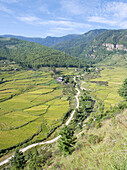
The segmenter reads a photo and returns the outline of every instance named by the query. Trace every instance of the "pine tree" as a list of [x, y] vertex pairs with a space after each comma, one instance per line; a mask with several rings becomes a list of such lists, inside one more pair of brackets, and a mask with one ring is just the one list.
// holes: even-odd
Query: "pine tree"
[[58, 143], [59, 143], [59, 148], [61, 152], [62, 152], [64, 156], [68, 156], [67, 155], [72, 153], [74, 150], [74, 144], [76, 143], [76, 139], [78, 138], [74, 137], [74, 130], [70, 129], [69, 127], [65, 126], [60, 133], [61, 137]]
[[39, 154], [36, 148], [35, 147], [34, 152], [32, 156], [29, 161], [28, 169], [33, 170], [38, 170], [42, 169], [40, 165], [41, 164], [41, 160], [39, 156]]
[[10, 160], [11, 168], [13, 170], [20, 170], [24, 169], [26, 162], [25, 157], [22, 152], [21, 152], [18, 150], [16, 150], [14, 157]]
[[26, 152], [26, 156], [25, 157], [28, 162], [31, 158], [32, 160], [32, 156], [33, 156], [30, 150], [29, 150]]

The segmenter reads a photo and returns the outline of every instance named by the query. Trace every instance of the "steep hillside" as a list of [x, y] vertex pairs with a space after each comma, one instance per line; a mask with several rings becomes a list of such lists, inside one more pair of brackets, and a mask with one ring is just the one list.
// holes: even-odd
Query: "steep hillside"
[[45, 38], [41, 38], [37, 37], [39, 38], [33, 37], [32, 38], [30, 37], [19, 36], [13, 35], [1, 35], [1, 37], [8, 38], [14, 38], [27, 41], [32, 42], [38, 43], [42, 45], [50, 47], [51, 46], [57, 43], [60, 43], [62, 41], [66, 41], [73, 38], [80, 36], [76, 34], [69, 34], [71, 35], [67, 35], [62, 37], [54, 37], [48, 36]]
[[10, 38], [4, 39], [6, 38], [1, 38], [0, 41], [0, 59], [8, 59], [16, 62], [17, 63], [18, 63], [24, 67], [34, 68], [38, 68], [44, 66], [48, 66], [65, 67], [69, 66], [71, 67], [75, 67], [82, 66], [85, 64], [79, 58], [73, 57], [60, 51], [55, 50], [48, 47], [43, 46], [36, 43], [29, 42], [20, 40], [14, 38]]
[[124, 112], [113, 118], [109, 120], [108, 119], [104, 121], [102, 127], [97, 129], [92, 127], [91, 129], [87, 128], [78, 134], [78, 141], [75, 148], [75, 152], [67, 157], [62, 157], [62, 159], [59, 155], [55, 156], [55, 160], [52, 161], [55, 162], [51, 165], [46, 167], [45, 169], [55, 170], [62, 169], [60, 170], [68, 169], [77, 170], [75, 169], [80, 169], [91, 170], [89, 169], [97, 170], [101, 169], [105, 170], [109, 169], [116, 170], [123, 170], [127, 169], [127, 156], [126, 137], [127, 133], [126, 129], [127, 121], [127, 110], [124, 111]]
[[107, 30], [103, 29], [99, 29], [97, 30], [93, 30], [88, 32], [84, 34], [79, 36], [79, 37], [74, 38], [67, 41], [62, 42], [57, 44], [53, 46], [51, 46], [55, 49], [66, 52], [72, 55], [76, 56], [80, 56], [80, 55], [82, 52], [85, 46], [98, 35]]
[[94, 39], [95, 43], [99, 45], [99, 44], [108, 43], [116, 45], [117, 44], [121, 44], [127, 47], [127, 31], [126, 29], [124, 30], [108, 30], [99, 36]]
[[[126, 54], [127, 50], [127, 30], [107, 30], [98, 36], [93, 39], [90, 43], [88, 43], [86, 47], [85, 47], [80, 55], [82, 57], [86, 59], [87, 60], [92, 60], [97, 63], [97, 62], [102, 61], [102, 64], [108, 57], [108, 61], [112, 60], [117, 63], [118, 63], [118, 57], [120, 61], [121, 60], [127, 59], [126, 55], [123, 56], [125, 57], [120, 57], [124, 54]], [[112, 55], [117, 55], [117, 57], [113, 58], [115, 57]]]

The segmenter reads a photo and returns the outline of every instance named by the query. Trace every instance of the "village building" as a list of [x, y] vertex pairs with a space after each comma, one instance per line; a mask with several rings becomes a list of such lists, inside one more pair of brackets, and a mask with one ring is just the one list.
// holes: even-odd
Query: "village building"
[[57, 82], [63, 82], [64, 80], [64, 78], [62, 77], [57, 77]]

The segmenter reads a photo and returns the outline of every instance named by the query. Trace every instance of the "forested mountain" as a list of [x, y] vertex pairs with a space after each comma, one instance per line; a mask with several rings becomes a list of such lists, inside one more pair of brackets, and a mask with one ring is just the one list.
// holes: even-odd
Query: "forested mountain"
[[60, 37], [54, 37], [48, 36], [45, 38], [41, 38], [37, 37], [39, 38], [33, 37], [32, 38], [30, 37], [19, 36], [13, 35], [1, 35], [1, 37], [8, 38], [14, 38], [27, 41], [32, 42], [38, 43], [42, 45], [50, 47], [51, 46], [55, 44], [60, 42], [69, 40], [70, 39], [78, 37], [80, 35], [75, 34], [71, 34], [69, 35], [68, 35]]
[[100, 29], [102, 30], [93, 30], [79, 37], [63, 42], [56, 44], [58, 45], [51, 46], [55, 49], [63, 51], [74, 56], [76, 56], [82, 58], [86, 61], [91, 61], [94, 63], [103, 62], [103, 60], [109, 63], [109, 60], [112, 60], [112, 63], [118, 63], [119, 58], [121, 61], [122, 59], [121, 63], [123, 63], [125, 59], [126, 61], [127, 45], [127, 30], [106, 30]]
[[[11, 56], [11, 60], [12, 59], [12, 55], [19, 62], [30, 67], [51, 66], [51, 65], [60, 66], [82, 66], [82, 59], [87, 62], [97, 63], [99, 62], [103, 63], [103, 61], [108, 64], [111, 62], [113, 64], [119, 64], [119, 60], [120, 58], [122, 64], [126, 65], [127, 55], [127, 30], [111, 30], [100, 29], [96, 30], [93, 30], [86, 33], [82, 35], [69, 35], [62, 37], [48, 37], [44, 39], [38, 38], [33, 38], [19, 37], [22, 38], [26, 38], [28, 42], [29, 41], [34, 41], [38, 40], [41, 44], [43, 39], [43, 44], [48, 45], [57, 50], [60, 50], [59, 52], [54, 50], [50, 48], [45, 47], [35, 43], [32, 43], [19, 40], [13, 38], [4, 40], [3, 42], [2, 38], [0, 42], [1, 44], [1, 57], [7, 56]], [[74, 61], [72, 55], [79, 58], [74, 58]], [[17, 59], [21, 57], [21, 62]], [[61, 41], [63, 42], [58, 43], [56, 42]], [[66, 52], [68, 54], [70, 55], [65, 55]], [[61, 51], [65, 52], [64, 53], [60, 52]], [[34, 59], [36, 61], [33, 63]], [[2, 54], [7, 53], [4, 55]], [[12, 35], [7, 35], [10, 36]], [[56, 45], [51, 45], [54, 44]], [[80, 57], [80, 62], [79, 60]]]
[[[126, 55], [127, 51], [127, 30], [108, 30], [104, 32], [96, 37], [83, 48], [82, 53], [80, 53], [80, 57], [85, 58], [87, 60], [91, 60], [97, 63], [97, 62], [102, 61], [102, 62], [108, 60], [106, 61], [113, 59], [115, 64], [115, 62], [118, 62], [118, 60], [125, 60], [127, 59]], [[113, 57], [116, 56], [117, 54], [117, 57]], [[123, 56], [125, 57], [120, 57]]]
[[30, 42], [25, 41], [13, 38], [0, 38], [0, 59], [10, 59], [8, 60], [14, 61], [24, 67], [35, 68], [35, 69], [44, 66], [48, 66], [53, 67], [51, 66], [60, 67], [69, 67], [67, 66], [74, 67], [82, 66], [85, 64], [81, 59], [71, 56], [60, 51], [56, 50], [50, 48], [36, 43]]
[[94, 41], [96, 41], [95, 43], [99, 45], [100, 44], [104, 43], [117, 44], [122, 44], [126, 46], [127, 46], [127, 29], [123, 29], [119, 30], [108, 30], [104, 32], [99, 36], [95, 37]]
[[95, 29], [97, 30], [93, 30], [86, 33], [75, 38], [62, 42], [56, 44], [52, 46], [51, 47], [58, 50], [63, 51], [67, 53], [78, 57], [79, 55], [80, 57], [80, 55], [87, 44], [97, 36], [106, 31], [105, 29]]

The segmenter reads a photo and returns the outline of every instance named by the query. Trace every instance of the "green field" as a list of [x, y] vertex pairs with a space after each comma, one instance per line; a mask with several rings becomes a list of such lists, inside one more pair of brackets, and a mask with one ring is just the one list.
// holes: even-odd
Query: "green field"
[[0, 143], [0, 149], [5, 149], [11, 147], [20, 143], [26, 140], [38, 132], [41, 133], [31, 141], [40, 140], [47, 136], [51, 129], [61, 124], [62, 118], [65, 113], [69, 110], [69, 103], [66, 99], [62, 94], [62, 85], [58, 84], [51, 76], [51, 73], [48, 71], [12, 71], [8, 72], [2, 71], [0, 74], [0, 79], [4, 78], [2, 83], [0, 85]]
[[[103, 103], [104, 103], [104, 109], [105, 111], [109, 109], [115, 105], [116, 105], [122, 100], [123, 100], [119, 95], [117, 91], [121, 86], [125, 78], [127, 78], [127, 68], [121, 67], [114, 67], [110, 66], [109, 68], [108, 66], [103, 68], [105, 69], [100, 72], [100, 76], [99, 78], [91, 79], [87, 82], [89, 83], [84, 83], [83, 85], [86, 89], [91, 90], [91, 95], [96, 97], [98, 99]], [[108, 85], [107, 86], [102, 84], [104, 83], [108, 83]], [[102, 82], [101, 86], [99, 83], [99, 82]]]

